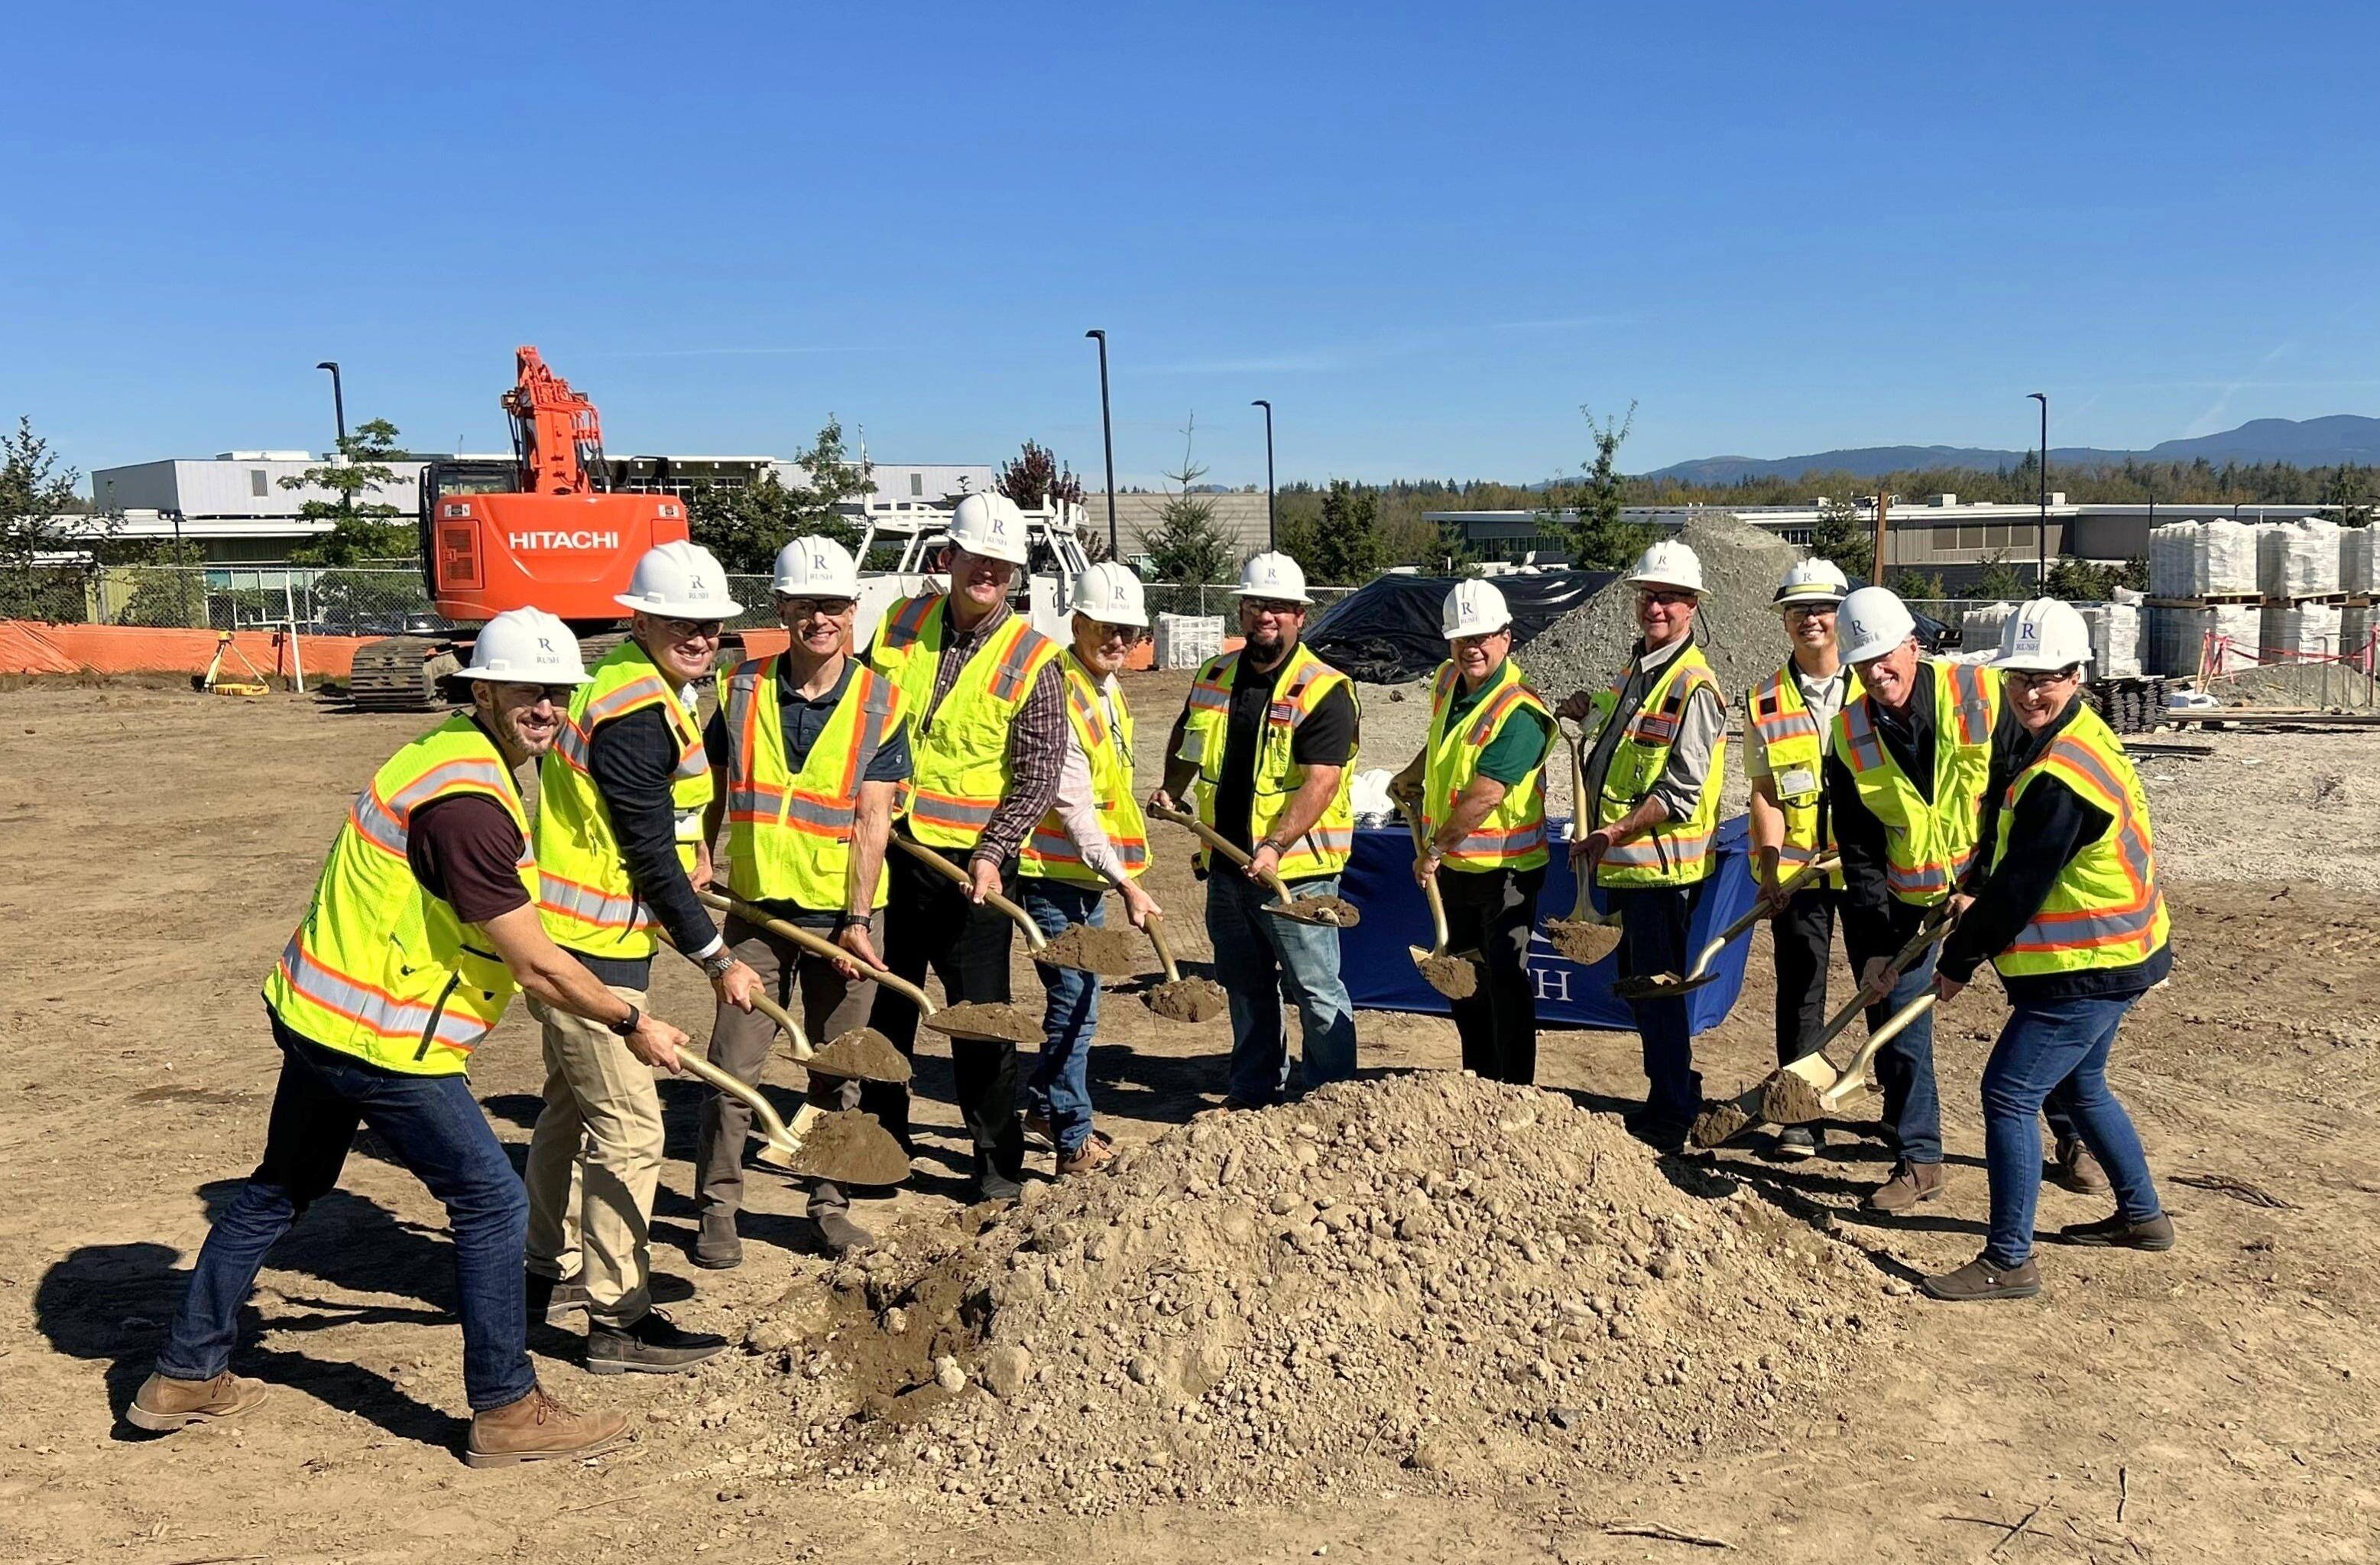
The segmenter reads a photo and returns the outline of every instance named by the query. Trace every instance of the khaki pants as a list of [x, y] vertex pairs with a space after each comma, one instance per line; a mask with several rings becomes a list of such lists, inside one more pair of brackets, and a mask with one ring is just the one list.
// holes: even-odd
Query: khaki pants
[[[527, 1244], [528, 1269], [555, 1279], [577, 1273], [589, 1291], [590, 1320], [612, 1327], [630, 1326], [650, 1310], [650, 1215], [664, 1148], [661, 1106], [652, 1070], [631, 1055], [622, 1040], [599, 1023], [551, 1009], [531, 999], [529, 1010], [542, 1023], [546, 1075], [542, 1107], [530, 1142], [524, 1176], [530, 1205]], [[641, 1009], [647, 998], [643, 991], [610, 985], [610, 992]]]
[[[877, 986], [872, 979], [848, 980], [826, 960], [730, 914], [723, 932], [735, 956], [755, 970], [768, 996], [796, 1016], [814, 1045], [822, 1045], [840, 1033], [867, 1025]], [[713, 1092], [701, 1106], [695, 1163], [698, 1207], [705, 1225], [730, 1223], [742, 1204], [744, 1164], [752, 1113], [742, 1101]], [[758, 1085], [777, 1035], [775, 1024], [758, 1009], [748, 1012], [720, 1003], [707, 1057], [710, 1062], [748, 1084]], [[827, 1109], [857, 1107], [861, 1083], [850, 1079], [811, 1075], [806, 1100]], [[808, 1209], [812, 1217], [848, 1207], [844, 1192], [827, 1180], [812, 1182]], [[871, 920], [871, 936], [881, 945], [881, 912]]]

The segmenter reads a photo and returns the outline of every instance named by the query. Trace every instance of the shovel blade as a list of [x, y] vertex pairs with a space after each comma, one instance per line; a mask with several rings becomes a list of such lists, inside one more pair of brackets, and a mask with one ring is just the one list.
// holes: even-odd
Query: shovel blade
[[1718, 973], [1712, 972], [1683, 978], [1666, 973], [1644, 978], [1633, 978], [1618, 981], [1612, 986], [1613, 993], [1621, 998], [1630, 1000], [1649, 1000], [1687, 995], [1717, 981]]
[[1608, 957], [1620, 944], [1622, 933], [1619, 925], [1597, 921], [1553, 920], [1544, 925], [1548, 940], [1564, 960], [1582, 966], [1593, 965]]
[[1841, 1078], [1825, 1056], [1814, 1054], [1793, 1061], [1775, 1072], [1762, 1087], [1761, 1118], [1779, 1125], [1802, 1124], [1822, 1118], [1827, 1111], [1826, 1094]]
[[1201, 1023], [1223, 1013], [1228, 1008], [1228, 996], [1220, 984], [1211, 980], [1193, 977], [1154, 985], [1142, 996], [1150, 1009], [1161, 1018], [1180, 1022]]
[[884, 1034], [865, 1027], [846, 1032], [813, 1052], [807, 1061], [798, 1061], [809, 1073], [904, 1085], [913, 1079], [913, 1067]]
[[1334, 897], [1299, 897], [1287, 901], [1264, 904], [1263, 911], [1280, 917], [1303, 923], [1344, 929], [1354, 927], [1360, 923], [1360, 915], [1354, 904]]
[[756, 1155], [761, 1163], [794, 1175], [859, 1186], [891, 1186], [905, 1180], [909, 1171], [909, 1156], [873, 1117], [854, 1109], [820, 1113], [795, 1139], [769, 1138]]

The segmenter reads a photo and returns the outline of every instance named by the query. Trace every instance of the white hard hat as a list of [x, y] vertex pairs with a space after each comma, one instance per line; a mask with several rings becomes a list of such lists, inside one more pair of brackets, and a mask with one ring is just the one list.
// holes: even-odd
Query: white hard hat
[[471, 664], [458, 675], [464, 679], [545, 685], [583, 684], [592, 678], [582, 666], [577, 638], [559, 617], [537, 608], [521, 608], [503, 612], [487, 622], [474, 638]]
[[1146, 629], [1148, 623], [1143, 583], [1130, 569], [1111, 560], [1093, 564], [1075, 583], [1072, 610], [1099, 623]]
[[771, 587], [778, 595], [857, 598], [859, 594], [857, 566], [848, 550], [832, 539], [812, 536], [791, 540], [776, 556]]
[[1837, 630], [1842, 659], [1856, 665], [1887, 655], [1915, 633], [1915, 621], [1897, 593], [1882, 587], [1869, 586], [1853, 591], [1844, 598], [1838, 612]]
[[1254, 555], [1245, 563], [1235, 595], [1309, 605], [1305, 574], [1296, 560], [1284, 553], [1266, 552]]
[[1700, 560], [1690, 546], [1670, 538], [1654, 543], [1639, 556], [1625, 579], [1629, 583], [1670, 587], [1699, 593], [1704, 590]]
[[628, 593], [615, 596], [614, 602], [630, 610], [677, 619], [703, 620], [734, 618], [742, 611], [730, 596], [723, 567], [707, 549], [687, 542], [671, 542], [649, 549], [635, 564]]
[[1774, 603], [1779, 607], [1795, 604], [1818, 603], [1840, 604], [1850, 591], [1846, 576], [1835, 563], [1821, 556], [1813, 556], [1797, 562], [1787, 570], [1775, 594]]
[[1447, 594], [1441, 605], [1441, 629], [1446, 640], [1488, 634], [1510, 627], [1512, 617], [1507, 601], [1499, 589], [1484, 580], [1469, 579], [1458, 582]]
[[2082, 617], [2069, 602], [2044, 598], [2024, 603], [2003, 622], [1997, 666], [2024, 671], [2053, 671], [2088, 664], [2093, 658], [2089, 630]]
[[949, 531], [952, 544], [978, 556], [1020, 565], [1027, 563], [1027, 530], [1025, 516], [1015, 502], [998, 493], [968, 495], [956, 507]]

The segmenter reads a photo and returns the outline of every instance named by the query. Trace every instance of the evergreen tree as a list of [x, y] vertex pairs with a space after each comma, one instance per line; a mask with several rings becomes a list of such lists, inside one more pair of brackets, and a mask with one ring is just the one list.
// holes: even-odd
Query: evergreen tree
[[298, 513], [302, 519], [331, 521], [330, 530], [289, 549], [292, 563], [334, 568], [354, 567], [370, 561], [417, 559], [419, 544], [416, 529], [402, 522], [406, 510], [383, 500], [361, 498], [367, 494], [379, 495], [396, 480], [390, 462], [407, 458], [408, 454], [395, 444], [399, 430], [388, 421], [374, 419], [337, 441], [337, 459], [278, 481], [283, 489], [320, 488], [332, 491], [335, 499], [303, 501]]
[[794, 459], [810, 482], [802, 485], [785, 485], [771, 472], [754, 484], [738, 489], [713, 488], [698, 493], [690, 503], [689, 531], [693, 541], [710, 550], [730, 574], [765, 574], [771, 570], [776, 555], [795, 536], [824, 536], [856, 550], [864, 529], [844, 514], [844, 507], [873, 492], [872, 463], [851, 460], [839, 422], [832, 413], [811, 447]]
[[1809, 548], [1814, 556], [1829, 560], [1851, 577], [1872, 580], [1874, 544], [1872, 528], [1863, 521], [1852, 500], [1829, 498], [1820, 508]]
[[1165, 582], [1203, 585], [1225, 581], [1234, 564], [1233, 548], [1217, 522], [1215, 502], [1193, 492], [1208, 469], [1194, 460], [1195, 412], [1184, 429], [1184, 453], [1178, 468], [1163, 474], [1171, 483], [1167, 500], [1160, 506], [1156, 525], [1143, 532], [1140, 542], [1149, 557], [1154, 579]]

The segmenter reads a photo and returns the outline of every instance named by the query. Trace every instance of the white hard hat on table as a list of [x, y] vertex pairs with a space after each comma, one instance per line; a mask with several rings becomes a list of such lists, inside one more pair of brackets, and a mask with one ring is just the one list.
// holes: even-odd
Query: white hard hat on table
[[1072, 609], [1097, 622], [1144, 629], [1148, 625], [1143, 585], [1136, 574], [1118, 562], [1103, 561], [1092, 565], [1075, 582]]
[[500, 613], [484, 625], [474, 640], [471, 665], [459, 672], [463, 679], [544, 685], [583, 684], [592, 677], [582, 666], [577, 639], [559, 617], [537, 608], [521, 608]]
[[1509, 627], [1512, 621], [1508, 602], [1499, 589], [1484, 580], [1469, 579], [1458, 582], [1444, 598], [1441, 610], [1442, 633], [1446, 639], [1485, 635]]
[[1303, 569], [1293, 558], [1283, 553], [1269, 552], [1254, 555], [1245, 563], [1234, 595], [1303, 604], [1311, 604]]
[[1016, 504], [1002, 494], [990, 493], [968, 495], [955, 508], [949, 532], [952, 544], [978, 556], [1020, 565], [1027, 563], [1027, 530], [1025, 516]]
[[2021, 671], [2054, 671], [2090, 663], [2092, 654], [2089, 628], [2080, 613], [2070, 604], [2056, 599], [2034, 599], [2024, 604], [2002, 623], [2000, 650], [1994, 665]]
[[1780, 608], [1790, 605], [1816, 603], [1840, 604], [1850, 592], [1847, 577], [1835, 563], [1821, 556], [1814, 556], [1796, 562], [1785, 573], [1773, 601]]
[[1882, 587], [1869, 586], [1855, 590], [1843, 599], [1838, 613], [1837, 634], [1844, 662], [1865, 663], [1888, 654], [1915, 632], [1915, 621], [1899, 595]]
[[687, 542], [671, 542], [650, 549], [636, 562], [628, 593], [615, 596], [614, 602], [630, 610], [673, 618], [698, 620], [726, 620], [742, 612], [730, 595], [723, 567], [707, 549]]
[[858, 597], [858, 567], [848, 550], [832, 539], [813, 536], [793, 539], [776, 555], [771, 589], [778, 596]]
[[1699, 594], [1704, 591], [1701, 563], [1693, 549], [1680, 541], [1665, 539], [1653, 544], [1639, 556], [1625, 579], [1629, 583], [1646, 586], [1665, 586]]

